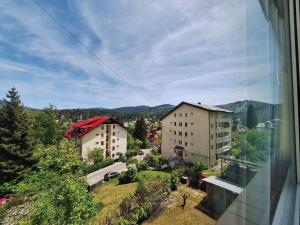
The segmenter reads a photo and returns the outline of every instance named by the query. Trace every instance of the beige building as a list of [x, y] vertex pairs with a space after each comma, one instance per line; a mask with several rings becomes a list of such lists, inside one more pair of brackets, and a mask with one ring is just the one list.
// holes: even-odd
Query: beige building
[[193, 104], [185, 102], [182, 102], [162, 118], [162, 139], [161, 150], [162, 158], [166, 160], [182, 160], [186, 162], [193, 162], [200, 159], [208, 166], [212, 166], [216, 164], [218, 155], [230, 150], [231, 148], [231, 134], [232, 112], [216, 107], [199, 104]]
[[88, 153], [94, 149], [99, 148], [103, 149], [104, 158], [111, 158], [113, 159], [118, 158], [118, 153], [125, 155], [127, 147], [127, 129], [121, 124], [116, 120], [110, 117], [106, 116], [97, 116], [90, 119], [82, 121], [78, 123], [73, 123], [66, 135], [67, 138], [71, 138], [75, 139], [76, 143], [80, 150], [83, 159], [86, 160], [88, 157]]

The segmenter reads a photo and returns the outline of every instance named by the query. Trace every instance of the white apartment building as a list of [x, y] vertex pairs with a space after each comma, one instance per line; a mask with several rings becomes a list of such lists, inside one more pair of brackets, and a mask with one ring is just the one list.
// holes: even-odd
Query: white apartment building
[[230, 150], [231, 148], [231, 134], [232, 112], [227, 110], [216, 107], [199, 104], [193, 104], [185, 102], [182, 102], [178, 105], [161, 119], [162, 127], [162, 141], [161, 146], [162, 158], [166, 160], [181, 160], [192, 163], [197, 160], [201, 160], [208, 166], [214, 166], [217, 162], [218, 155]]
[[80, 150], [83, 159], [86, 160], [88, 157], [88, 153], [94, 149], [99, 148], [103, 149], [104, 158], [111, 158], [113, 159], [118, 158], [118, 153], [125, 155], [127, 148], [127, 129], [121, 124], [116, 120], [108, 116], [97, 116], [90, 119], [82, 121], [78, 123], [73, 123], [66, 135], [67, 138], [71, 138], [75, 139], [76, 143]]

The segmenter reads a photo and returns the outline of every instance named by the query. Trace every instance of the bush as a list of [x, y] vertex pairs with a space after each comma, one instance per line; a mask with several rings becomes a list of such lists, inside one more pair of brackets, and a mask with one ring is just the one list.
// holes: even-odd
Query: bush
[[112, 159], [106, 159], [98, 163], [90, 165], [85, 165], [84, 169], [84, 173], [87, 174], [91, 173], [98, 170], [113, 164], [114, 162], [114, 160]]
[[122, 172], [118, 178], [119, 182], [119, 184], [125, 184], [130, 183], [136, 181], [137, 177], [137, 170], [135, 166], [130, 168], [125, 172]]
[[149, 166], [159, 170], [161, 166], [161, 156], [159, 155], [149, 155], [151, 156], [146, 156], [144, 160], [145, 160], [148, 165]]
[[137, 167], [138, 171], [145, 170], [149, 169], [148, 168], [148, 164], [144, 161], [142, 161], [138, 163]]
[[93, 150], [88, 153], [88, 157], [89, 161], [91, 161], [95, 164], [100, 163], [102, 160], [103, 162], [104, 156], [103, 154], [104, 150], [100, 148], [94, 148]]

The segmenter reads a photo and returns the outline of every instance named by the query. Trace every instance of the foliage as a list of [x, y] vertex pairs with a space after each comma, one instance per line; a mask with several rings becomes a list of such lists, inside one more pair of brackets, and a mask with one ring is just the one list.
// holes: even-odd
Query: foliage
[[247, 127], [250, 129], [255, 128], [258, 122], [257, 116], [254, 108], [252, 104], [251, 103], [248, 107], [247, 112]]
[[137, 175], [137, 169], [133, 163], [134, 166], [129, 167], [127, 171], [121, 173], [119, 177], [118, 176], [119, 184], [125, 184], [130, 183], [136, 181]]
[[34, 148], [32, 137], [31, 121], [27, 112], [26, 112], [16, 89], [12, 88], [8, 93], [0, 109], [0, 175], [1, 179], [0, 184], [11, 181], [15, 179], [19, 179], [33, 167], [34, 161], [32, 157], [32, 153]]
[[138, 139], [133, 138], [130, 133], [128, 133], [127, 138], [127, 149], [126, 156], [129, 157], [135, 156], [137, 155], [139, 151], [141, 146], [142, 146], [142, 141], [141, 141]]
[[170, 180], [170, 186], [172, 191], [178, 190], [177, 189], [178, 185], [179, 187], [179, 182], [180, 178], [184, 175], [185, 171], [185, 168], [184, 167], [180, 167], [180, 168], [172, 170]]
[[98, 170], [113, 164], [114, 162], [114, 160], [112, 159], [104, 159], [104, 160], [98, 163], [97, 163], [90, 165], [85, 165], [84, 168], [84, 173], [87, 174], [91, 173]]
[[147, 146], [147, 140], [146, 136], [147, 132], [147, 127], [145, 121], [143, 117], [139, 117], [136, 122], [135, 126], [135, 130], [134, 131], [133, 136], [135, 139], [139, 139], [142, 143], [142, 148], [146, 148]]
[[47, 146], [48, 145], [55, 145], [59, 143], [62, 139], [67, 129], [67, 128], [63, 126], [64, 125], [60, 123], [57, 118], [58, 118], [57, 111], [53, 105], [50, 105], [49, 108], [46, 108], [41, 111], [35, 113], [33, 117], [33, 136], [36, 142], [43, 145]]
[[190, 167], [186, 167], [186, 169], [185, 173], [189, 175], [190, 177], [190, 179], [189, 184], [193, 187], [198, 187], [200, 179], [200, 175], [202, 171], [206, 169], [206, 168], [201, 160], [198, 160], [194, 162], [194, 164]]
[[119, 212], [107, 219], [106, 224], [126, 224], [130, 225], [141, 224], [144, 220], [148, 218], [157, 210], [163, 200], [164, 201], [169, 196], [170, 192], [170, 186], [169, 179], [161, 176], [157, 176], [149, 179], [139, 179], [138, 185], [134, 195], [127, 197], [120, 203], [119, 208]]
[[118, 156], [117, 161], [119, 161], [124, 162], [126, 157], [122, 154], [124, 153], [119, 152], [115, 154]]
[[94, 163], [94, 164], [96, 163], [100, 163], [102, 160], [103, 162], [104, 156], [103, 154], [104, 150], [100, 148], [94, 148], [93, 150], [88, 153], [88, 159]]
[[150, 155], [148, 156], [147, 156], [143, 159], [147, 162], [148, 166], [152, 167], [156, 169], [160, 169], [161, 167], [161, 156], [159, 155]]
[[261, 129], [253, 129], [249, 130], [245, 133], [240, 133], [235, 136], [235, 141], [237, 144], [237, 148], [233, 149], [233, 153], [236, 158], [242, 158], [242, 159], [257, 163], [265, 161], [270, 153], [272, 149], [272, 146], [275, 145], [274, 140], [276, 140], [276, 137], [272, 142], [272, 131], [269, 131]]
[[95, 207], [89, 195], [86, 182], [82, 172], [83, 165], [75, 145], [67, 140], [63, 140], [57, 147], [50, 146], [48, 147], [40, 147], [35, 155], [40, 162], [37, 164], [38, 170], [29, 175], [17, 185], [16, 196], [28, 196], [34, 203], [34, 208], [28, 215], [21, 224], [88, 224], [95, 213]]

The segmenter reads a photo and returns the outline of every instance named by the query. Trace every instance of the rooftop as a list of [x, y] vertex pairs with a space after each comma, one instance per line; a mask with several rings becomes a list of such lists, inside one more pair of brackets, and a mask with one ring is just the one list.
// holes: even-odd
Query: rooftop
[[81, 121], [77, 123], [73, 123], [68, 131], [65, 136], [68, 138], [75, 137], [81, 137], [83, 136], [92, 130], [96, 127], [104, 123], [106, 123], [109, 121], [120, 125], [125, 128], [125, 127], [116, 120], [111, 117], [107, 116], [96, 116], [90, 119]]
[[237, 194], [240, 194], [243, 190], [242, 188], [226, 181], [214, 176], [209, 176], [209, 177], [202, 179], [202, 180], [206, 182], [222, 188], [230, 191]]
[[199, 103], [198, 104], [196, 103], [183, 102], [185, 101], [182, 102], [176, 106], [174, 108], [161, 118], [161, 120], [163, 119], [178, 108], [182, 105], [187, 105], [201, 109], [207, 110], [208, 111], [212, 111], [228, 113], [232, 113], [233, 112], [222, 108], [217, 107], [203, 104]]

